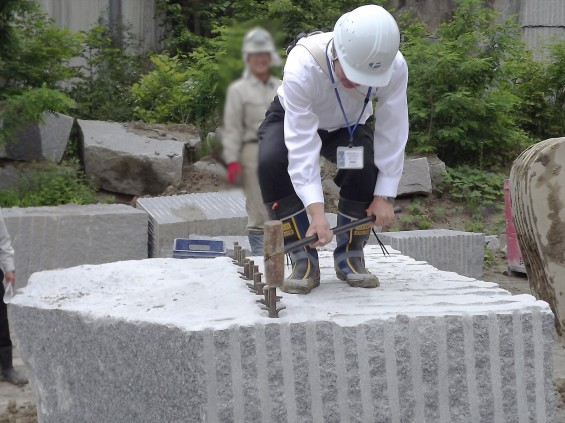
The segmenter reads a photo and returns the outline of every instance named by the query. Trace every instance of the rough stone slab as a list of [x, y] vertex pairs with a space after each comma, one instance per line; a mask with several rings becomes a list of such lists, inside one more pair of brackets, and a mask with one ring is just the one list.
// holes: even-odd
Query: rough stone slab
[[43, 122], [38, 124], [30, 124], [23, 130], [17, 134], [14, 141], [9, 141], [4, 144], [0, 145], [0, 158], [7, 158], [12, 160], [27, 161], [36, 161], [49, 160], [58, 163], [61, 161], [69, 138], [74, 118], [63, 114], [44, 113], [43, 118]]
[[178, 186], [182, 179], [182, 169], [184, 157], [184, 143], [180, 141], [156, 139], [130, 132], [120, 123], [82, 120], [78, 120], [82, 144], [82, 156], [84, 163], [86, 176], [92, 179], [96, 186], [109, 191], [136, 195], [159, 194], [165, 190], [169, 185]]
[[[378, 234], [382, 242], [417, 260], [423, 260], [442, 270], [455, 272], [461, 275], [476, 278], [482, 278], [485, 242], [485, 235], [481, 233], [475, 233], [449, 230], [445, 229], [423, 230], [392, 232], [385, 232]], [[369, 243], [377, 243], [372, 235]]]
[[136, 203], [136, 207], [147, 212], [149, 216], [149, 257], [166, 257], [172, 248], [174, 238], [187, 238], [191, 235], [224, 236], [247, 235], [246, 225], [248, 220], [245, 205], [245, 196], [240, 189], [220, 192], [206, 193], [197, 193], [182, 195], [147, 198], [139, 198]]
[[529, 295], [514, 296], [497, 285], [438, 270], [425, 263], [395, 253], [385, 259], [376, 246], [366, 247], [366, 266], [381, 278], [380, 289], [354, 289], [334, 277], [332, 252], [320, 251], [322, 285], [307, 296], [281, 294], [286, 308], [279, 319], [268, 319], [238, 276], [230, 258], [181, 260], [151, 259], [34, 273], [27, 288], [19, 290], [12, 303], [12, 321], [22, 357], [29, 370], [31, 383], [37, 395], [39, 420], [44, 423], [88, 422], [222, 421], [253, 422], [460, 422], [555, 421], [555, 400], [552, 381], [553, 316], [547, 304]]
[[82, 264], [98, 264], [123, 260], [147, 258], [147, 237], [148, 217], [146, 213], [129, 206], [116, 204], [106, 205], [68, 205], [53, 207], [11, 208], [1, 210], [15, 251], [16, 281], [17, 288], [26, 285], [29, 277], [33, 272], [74, 266]]
[[412, 194], [428, 194], [432, 193], [432, 185], [430, 172], [430, 168], [428, 163], [428, 159], [424, 157], [425, 158], [409, 159], [404, 160], [404, 166], [402, 176], [399, 185], [397, 194], [398, 196]]
[[21, 175], [19, 168], [12, 164], [8, 162], [9, 163], [2, 163], [0, 166], [0, 190], [5, 190], [12, 189], [16, 188], [19, 182]]

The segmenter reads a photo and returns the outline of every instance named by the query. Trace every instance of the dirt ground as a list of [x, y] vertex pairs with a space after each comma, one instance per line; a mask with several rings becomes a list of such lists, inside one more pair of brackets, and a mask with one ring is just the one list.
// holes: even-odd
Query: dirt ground
[[[430, 224], [429, 229], [439, 229], [468, 230], [470, 224], [476, 225], [463, 207], [444, 198], [431, 196], [406, 198], [398, 200], [397, 204], [401, 209], [393, 230], [417, 229], [414, 225]], [[225, 170], [211, 158], [206, 158], [196, 165], [188, 163], [185, 166], [183, 183], [178, 188], [170, 187], [161, 194], [170, 195], [198, 192], [214, 192], [230, 188], [225, 179]], [[34, 395], [30, 386], [18, 387], [0, 381], [0, 423], [37, 423]], [[499, 283], [501, 287], [515, 294], [531, 294], [526, 275], [508, 272], [505, 255], [499, 252], [492, 255], [484, 270], [483, 280]], [[565, 340], [557, 338], [554, 347], [554, 381], [558, 402], [558, 413], [556, 422], [565, 422]], [[505, 242], [503, 211], [499, 209], [487, 210], [481, 220], [481, 229], [488, 235], [499, 235], [502, 246]], [[330, 188], [325, 188], [327, 211], [336, 212], [338, 194]], [[163, 136], [159, 129], [139, 127], [133, 128], [138, 132], [146, 131], [148, 135], [159, 137]], [[115, 202], [134, 204], [136, 199], [129, 196], [115, 195]], [[336, 170], [326, 163], [322, 174], [328, 177]], [[15, 365], [20, 370], [25, 370], [16, 350]], [[186, 135], [186, 128], [180, 128], [179, 137], [191, 136], [196, 134]]]

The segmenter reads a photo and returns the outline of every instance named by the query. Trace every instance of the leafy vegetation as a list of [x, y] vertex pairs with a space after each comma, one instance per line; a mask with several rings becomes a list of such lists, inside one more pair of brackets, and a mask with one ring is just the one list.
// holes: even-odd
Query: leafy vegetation
[[44, 168], [40, 168], [21, 177], [18, 186], [13, 189], [0, 191], [0, 207], [14, 207], [53, 206], [71, 203], [78, 204], [88, 204], [96, 202], [96, 191], [87, 183], [76, 162], [67, 162], [60, 165], [52, 163], [47, 163]]
[[503, 198], [503, 181], [507, 176], [502, 173], [498, 173], [490, 172], [466, 166], [462, 166], [454, 168], [448, 168], [443, 175], [443, 183], [439, 190], [443, 194], [448, 194], [450, 198], [458, 202], [464, 203], [471, 211], [475, 211], [482, 207], [496, 204], [500, 204]]
[[468, 164], [483, 166], [499, 166], [509, 163], [530, 141], [522, 126], [522, 122], [518, 113], [521, 100], [512, 78], [515, 73], [527, 71], [521, 63], [528, 63], [531, 59], [522, 42], [519, 27], [509, 21], [499, 24], [496, 20], [496, 13], [479, 0], [462, 0], [452, 20], [440, 26], [434, 38], [418, 38], [406, 46], [405, 53], [411, 72], [409, 95], [411, 118], [411, 130], [409, 146], [412, 151], [437, 153], [442, 159], [451, 165]]
[[[75, 101], [74, 113], [78, 118], [102, 120], [123, 121], [131, 120], [134, 116], [130, 91], [130, 86], [139, 80], [146, 59], [145, 54], [137, 53], [139, 42], [131, 32], [130, 28], [109, 24], [106, 20], [101, 20], [99, 25], [86, 32], [81, 32], [82, 48], [79, 55], [82, 64], [76, 67], [77, 74], [69, 93]], [[120, 34], [118, 40], [115, 34]]]
[[[89, 31], [74, 34], [55, 25], [33, 0], [5, 0], [0, 3], [0, 121], [0, 142], [11, 137], [25, 124], [39, 120], [45, 111], [66, 112], [80, 118], [123, 121], [138, 119], [151, 123], [190, 123], [198, 126], [202, 139], [219, 124], [227, 85], [242, 74], [241, 40], [251, 26], [262, 25], [272, 32], [281, 52], [297, 33], [319, 29], [330, 30], [341, 13], [363, 4], [367, 0], [301, 0], [223, 1], [159, 0], [159, 8], [166, 15], [164, 51], [138, 54], [140, 41], [133, 37], [129, 27], [114, 27], [105, 19]], [[408, 14], [393, 11], [402, 30], [402, 50], [409, 64], [410, 74], [408, 93], [411, 129], [407, 152], [435, 153], [450, 166], [439, 193], [465, 206], [474, 217], [468, 222], [469, 229], [480, 229], [485, 206], [499, 204], [502, 197], [502, 178], [513, 158], [530, 143], [565, 134], [565, 41], [555, 41], [548, 48], [545, 61], [535, 61], [522, 43], [520, 28], [512, 21], [501, 22], [483, 0], [458, 0], [458, 7], [452, 18], [431, 34]], [[441, 219], [449, 212], [414, 203], [401, 225], [424, 229], [434, 219]], [[216, 141], [206, 141], [201, 154], [216, 154], [219, 147]], [[79, 65], [69, 66], [70, 59], [79, 56]], [[387, 5], [384, 0], [374, 3]]]
[[22, 127], [30, 122], [40, 121], [44, 111], [65, 112], [69, 110], [72, 100], [58, 88], [58, 84], [74, 76], [73, 70], [68, 64], [69, 60], [78, 54], [80, 43], [80, 37], [56, 26], [51, 19], [41, 12], [39, 5], [32, 1], [24, 0], [9, 0], [2, 3], [0, 10], [0, 24], [2, 35], [0, 42], [0, 119], [3, 123], [0, 133], [0, 143], [12, 136]]

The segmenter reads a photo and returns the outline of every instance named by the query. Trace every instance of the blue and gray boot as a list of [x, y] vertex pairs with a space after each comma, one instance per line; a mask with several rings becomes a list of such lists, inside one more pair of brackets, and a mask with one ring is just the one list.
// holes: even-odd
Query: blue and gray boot
[[[372, 223], [368, 223], [336, 236], [337, 246], [334, 252], [334, 267], [338, 278], [346, 282], [353, 287], [374, 288], [379, 286], [379, 279], [365, 268], [365, 263], [363, 249], [369, 238], [372, 226]], [[345, 199], [342, 197], [339, 202], [338, 209], [337, 223], [338, 227], [356, 220], [366, 217], [366, 210], [370, 203], [359, 202]]]
[[[313, 289], [320, 285], [320, 274], [317, 250], [307, 246], [289, 253], [292, 265], [292, 271], [289, 277], [284, 280], [283, 284], [280, 288], [283, 292], [295, 294], [307, 294]], [[305, 208], [299, 198], [294, 194], [286, 198], [277, 202], [266, 204], [270, 218], [281, 220], [283, 224], [284, 243], [286, 245], [304, 238], [310, 224]]]

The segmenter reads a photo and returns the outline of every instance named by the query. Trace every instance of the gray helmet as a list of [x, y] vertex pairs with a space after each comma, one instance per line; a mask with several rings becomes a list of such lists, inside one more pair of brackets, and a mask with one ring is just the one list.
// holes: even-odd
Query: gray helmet
[[269, 32], [262, 28], [256, 27], [247, 32], [243, 40], [242, 51], [244, 59], [247, 62], [247, 55], [255, 53], [271, 53], [271, 66], [279, 66], [281, 62], [280, 56], [277, 54], [273, 40]]

